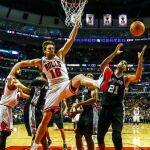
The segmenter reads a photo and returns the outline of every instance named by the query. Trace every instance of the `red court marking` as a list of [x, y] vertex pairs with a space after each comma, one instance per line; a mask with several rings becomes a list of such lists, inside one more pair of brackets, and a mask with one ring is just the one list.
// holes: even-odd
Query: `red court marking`
[[[30, 147], [28, 146], [12, 146], [8, 148], [5, 149], [8, 150], [30, 150]], [[148, 148], [144, 147], [137, 148], [135, 147], [126, 147], [122, 149], [125, 150], [150, 150], [150, 146], [149, 148], [147, 147]], [[62, 147], [53, 146], [49, 148], [51, 149], [49, 150], [62, 150]], [[68, 147], [68, 150], [76, 150], [76, 148], [74, 147]], [[111, 147], [107, 147], [109, 148], [106, 148], [106, 150], [113, 150], [115, 149]], [[40, 146], [38, 149], [39, 150], [43, 150]], [[98, 150], [98, 148], [95, 149]]]

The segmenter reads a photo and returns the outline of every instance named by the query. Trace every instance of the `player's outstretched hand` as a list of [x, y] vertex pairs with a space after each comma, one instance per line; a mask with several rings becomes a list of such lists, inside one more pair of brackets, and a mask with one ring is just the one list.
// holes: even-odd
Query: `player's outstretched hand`
[[123, 52], [124, 51], [121, 51], [122, 46], [123, 48], [123, 43], [119, 43], [116, 48], [115, 50], [116, 54], [117, 55]]
[[141, 52], [138, 52], [138, 57], [139, 59], [143, 57], [144, 54], [147, 47], [147, 45], [144, 45], [144, 46]]

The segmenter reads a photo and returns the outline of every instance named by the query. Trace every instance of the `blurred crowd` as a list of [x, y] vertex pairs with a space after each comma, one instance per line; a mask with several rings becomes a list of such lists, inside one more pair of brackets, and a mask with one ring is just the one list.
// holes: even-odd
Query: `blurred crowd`
[[126, 95], [124, 100], [125, 102], [125, 122], [128, 123], [133, 123], [133, 117], [134, 113], [133, 112], [135, 104], [138, 104], [138, 106], [140, 109], [140, 122], [143, 123], [150, 123], [150, 97], [149, 97], [150, 95], [148, 94], [139, 94], [137, 91], [136, 94], [128, 94]]
[[[5, 30], [9, 32], [11, 32], [15, 34], [17, 33], [18, 34], [22, 33], [24, 34], [28, 34], [32, 35], [36, 37], [41, 36], [49, 36], [55, 38], [68, 37], [69, 32], [70, 34], [70, 29], [56, 28], [44, 27], [36, 25], [31, 24], [27, 24], [3, 19], [1, 17], [0, 22], [0, 28], [1, 30]], [[105, 30], [105, 28], [101, 29], [97, 28], [94, 28], [94, 30], [89, 28], [85, 29], [81, 29], [79, 32], [78, 36], [81, 37], [89, 37], [96, 38], [96, 37], [100, 38], [104, 38], [108, 37], [112, 38], [116, 37], [123, 38], [128, 38], [133, 37], [127, 28], [112, 28]], [[145, 35], [142, 36], [145, 37], [147, 36], [149, 32], [145, 32]]]

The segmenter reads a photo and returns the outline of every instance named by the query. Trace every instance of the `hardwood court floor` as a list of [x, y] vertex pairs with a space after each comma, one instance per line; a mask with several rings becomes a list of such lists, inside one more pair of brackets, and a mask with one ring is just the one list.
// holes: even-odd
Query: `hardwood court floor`
[[[140, 124], [138, 129], [132, 127], [134, 126], [127, 124], [125, 124], [123, 130], [122, 135], [123, 139], [123, 143], [124, 147], [135, 147], [133, 148], [145, 147], [150, 148], [150, 124]], [[28, 136], [25, 128], [24, 124], [20, 124], [22, 125], [14, 125], [14, 130], [11, 135], [8, 139], [6, 145], [7, 147], [14, 146], [30, 146], [31, 141], [31, 137]], [[64, 123], [64, 125], [66, 136], [66, 141], [68, 146], [70, 147], [74, 147], [75, 145], [75, 141], [73, 128], [73, 124], [71, 123]], [[60, 133], [56, 126], [49, 128], [49, 133], [51, 134], [51, 138], [53, 142], [52, 145], [52, 146], [56, 146], [60, 147], [62, 146], [62, 142], [61, 138]], [[113, 147], [112, 139], [111, 134], [111, 127], [109, 131], [107, 134], [105, 140], [107, 148], [108, 147]], [[98, 145], [96, 144], [95, 144], [96, 146]], [[17, 150], [19, 150], [18, 148]]]

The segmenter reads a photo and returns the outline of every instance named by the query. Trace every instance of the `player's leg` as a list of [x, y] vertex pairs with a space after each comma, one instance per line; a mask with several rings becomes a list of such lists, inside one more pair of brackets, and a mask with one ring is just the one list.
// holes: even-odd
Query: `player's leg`
[[46, 134], [46, 138], [48, 141], [48, 146], [49, 148], [52, 143], [52, 139], [51, 141], [50, 135], [48, 131], [48, 127], [47, 126]]
[[88, 149], [90, 150], [94, 150], [94, 142], [92, 138], [93, 130], [93, 109], [86, 111], [86, 113], [84, 113], [84, 127], [83, 134], [85, 138], [87, 145]]
[[46, 133], [47, 134], [46, 132], [45, 135], [42, 137], [41, 142], [43, 149], [44, 150], [48, 150], [48, 145], [46, 135], [47, 137]]
[[72, 81], [72, 86], [75, 88], [79, 88], [80, 85], [87, 86], [85, 87], [89, 87], [93, 86], [93, 82], [94, 80], [87, 77], [82, 74], [78, 75], [75, 75], [77, 76], [73, 77], [71, 81]]
[[59, 128], [63, 142], [63, 149], [66, 150], [67, 150], [66, 138], [64, 128], [61, 128], [60, 130]]
[[[34, 115], [33, 114], [34, 118], [33, 117], [32, 121], [35, 121], [36, 131], [38, 128], [38, 127], [40, 124], [43, 118], [43, 113], [41, 109], [35, 107], [35, 113], [33, 113]], [[47, 128], [45, 133], [46, 134], [42, 137], [41, 142], [42, 145], [44, 150], [48, 150], [47, 136]]]
[[53, 119], [57, 126], [61, 134], [61, 137], [63, 141], [63, 146], [64, 150], [67, 150], [66, 137], [64, 129], [63, 121], [63, 117], [61, 112], [59, 110], [58, 112], [54, 114]]
[[94, 150], [94, 142], [92, 138], [92, 135], [91, 134], [88, 134], [84, 135], [84, 136], [87, 143], [87, 146], [89, 150]]
[[136, 116], [134, 114], [133, 119], [133, 128], [135, 128]]
[[0, 150], [5, 150], [6, 142], [7, 138], [11, 133], [12, 128], [10, 127], [13, 125], [12, 112], [12, 108], [6, 107], [8, 106], [0, 105]]
[[83, 137], [83, 133], [85, 125], [84, 122], [85, 124], [84, 118], [84, 114], [81, 114], [79, 119], [78, 122], [76, 122], [75, 139], [76, 141], [76, 146], [78, 150], [83, 150], [83, 146], [84, 148], [82, 138]]
[[104, 84], [107, 84], [111, 77], [111, 73], [110, 69], [105, 69], [104, 71], [100, 76], [98, 80], [94, 80], [85, 76], [82, 74], [78, 75], [73, 78], [72, 79], [72, 86], [75, 88], [77, 88], [81, 85], [88, 87], [91, 87], [102, 88], [103, 91], [105, 91], [107, 86]]
[[54, 114], [53, 119], [57, 126], [61, 134], [61, 137], [63, 141], [63, 149], [66, 150], [67, 150], [66, 138], [64, 128], [63, 121], [63, 117], [60, 111], [59, 112]]
[[11, 132], [5, 131], [1, 131], [0, 134], [0, 150], [5, 150], [6, 144], [6, 140], [9, 135], [10, 137]]
[[103, 107], [100, 111], [100, 113], [98, 123], [98, 133], [97, 137], [99, 149], [101, 150], [105, 150], [105, 144], [104, 140], [105, 134], [106, 134], [108, 130], [110, 125], [111, 125], [111, 114], [112, 116], [111, 112], [108, 112], [111, 110], [104, 108]]
[[137, 129], [139, 127], [140, 117], [138, 114], [137, 118], [137, 122], [136, 120], [137, 125]]
[[117, 108], [113, 111], [112, 128], [112, 131], [113, 129], [112, 134], [112, 139], [116, 150], [122, 150], [123, 145], [122, 142], [122, 138], [121, 134], [123, 126], [123, 117], [124, 113], [123, 112], [123, 108], [121, 107]]
[[35, 139], [35, 141], [31, 149], [32, 150], [36, 150], [38, 147], [38, 145], [45, 134], [47, 129], [47, 126], [52, 116], [53, 112], [49, 110], [49, 111], [44, 112], [42, 120], [39, 126], [38, 127], [37, 133]]
[[75, 134], [76, 144], [77, 150], [83, 150], [83, 144], [82, 139], [83, 135], [81, 135], [78, 133]]

